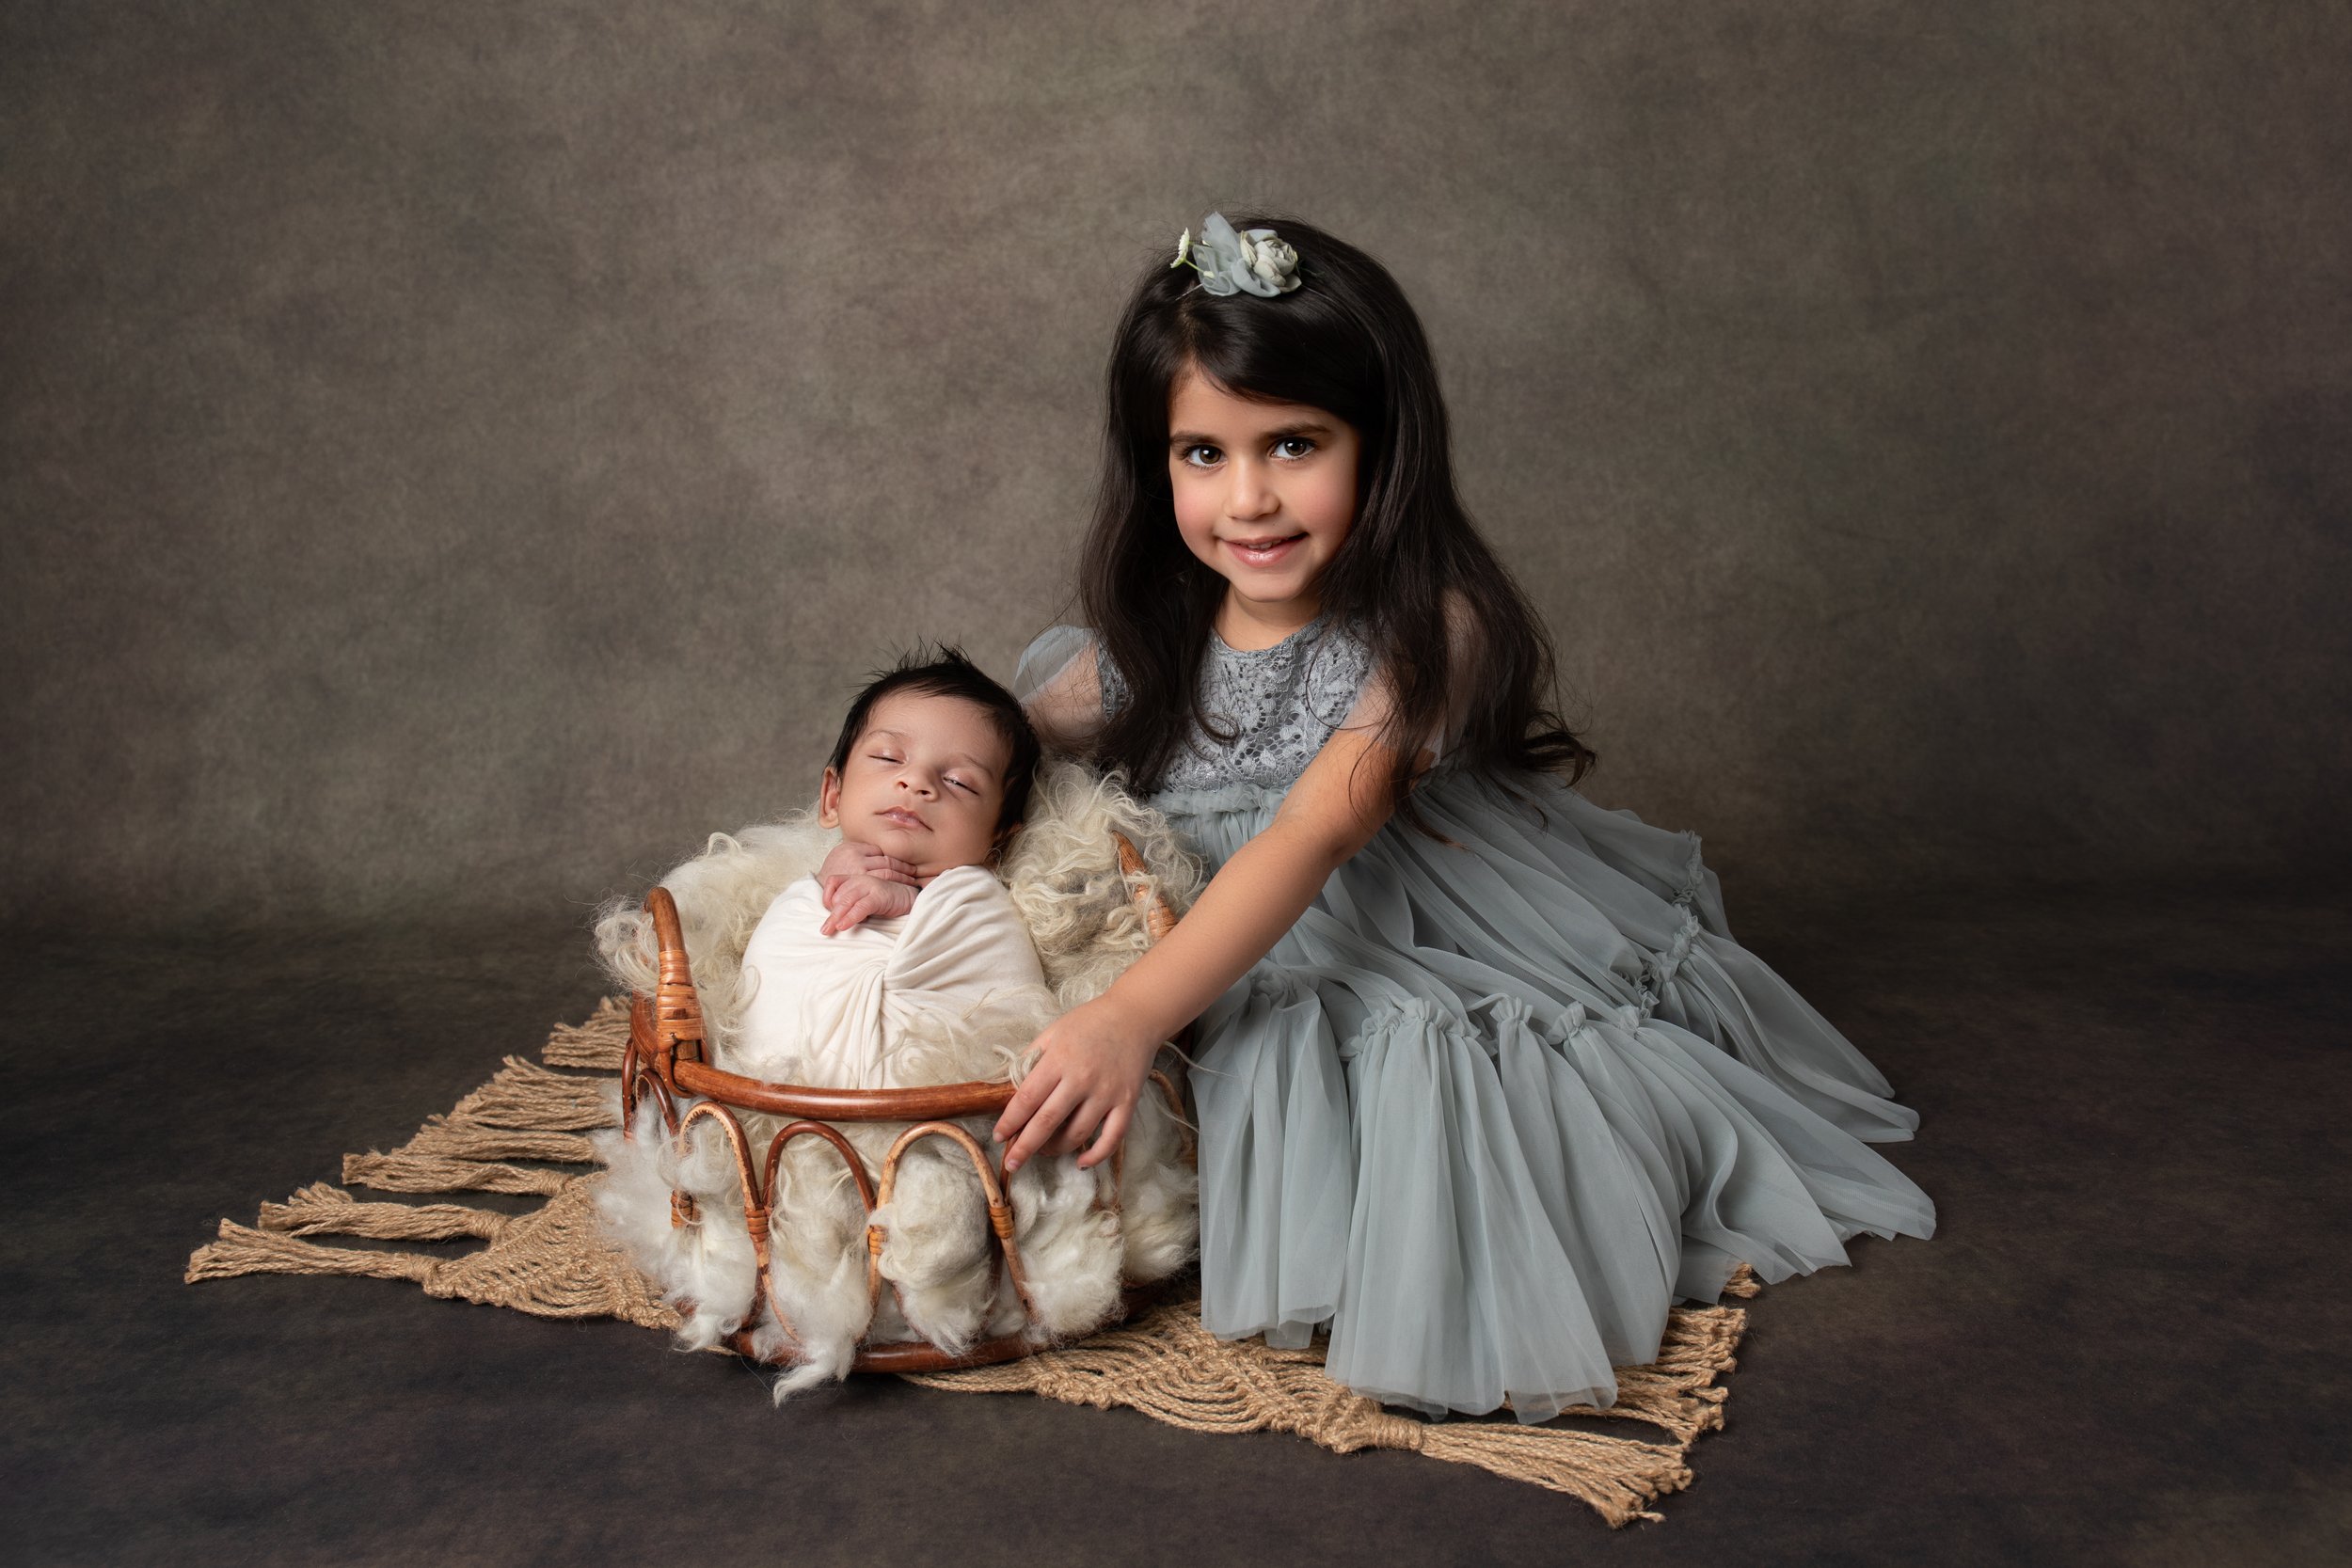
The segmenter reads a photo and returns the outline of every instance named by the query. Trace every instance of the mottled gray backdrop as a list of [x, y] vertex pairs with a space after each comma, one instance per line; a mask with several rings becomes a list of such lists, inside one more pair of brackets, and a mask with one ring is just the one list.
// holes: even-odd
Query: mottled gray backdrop
[[1107, 328], [1136, 270], [1210, 208], [1292, 210], [1381, 256], [1422, 309], [1446, 377], [1469, 500], [1555, 628], [1572, 696], [1604, 760], [1593, 795], [1705, 834], [1715, 862], [1751, 880], [2305, 875], [2346, 861], [2352, 654], [2352, 120], [2344, 4], [1454, 3], [369, 5], [7, 4], [0, 12], [0, 517], [5, 532], [6, 912], [104, 918], [580, 909], [723, 830], [801, 803], [847, 691], [898, 642], [952, 638], [999, 672], [1060, 607], [1092, 480]]

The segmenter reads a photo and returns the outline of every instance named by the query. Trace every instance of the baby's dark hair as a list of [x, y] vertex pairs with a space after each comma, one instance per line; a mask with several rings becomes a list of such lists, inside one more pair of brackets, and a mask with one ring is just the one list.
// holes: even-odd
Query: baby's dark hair
[[1022, 706], [1009, 690], [975, 665], [959, 647], [943, 644], [904, 653], [893, 668], [876, 673], [851, 703], [828, 765], [838, 775], [844, 768], [878, 702], [896, 691], [959, 698], [981, 708], [1011, 752], [1003, 779], [1004, 798], [997, 823], [999, 829], [1023, 821], [1041, 748]]

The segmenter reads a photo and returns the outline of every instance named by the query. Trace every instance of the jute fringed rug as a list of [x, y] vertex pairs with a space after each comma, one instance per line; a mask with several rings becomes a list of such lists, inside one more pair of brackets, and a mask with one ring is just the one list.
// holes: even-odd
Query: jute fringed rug
[[[362, 1275], [414, 1281], [429, 1294], [563, 1318], [611, 1316], [651, 1328], [674, 1328], [677, 1316], [596, 1229], [588, 1132], [617, 1120], [617, 1071], [628, 1030], [626, 1009], [608, 998], [584, 1023], [555, 1028], [537, 1063], [510, 1055], [495, 1076], [394, 1151], [345, 1156], [342, 1181], [392, 1194], [503, 1193], [545, 1196], [538, 1209], [513, 1216], [456, 1203], [366, 1202], [323, 1181], [262, 1209], [256, 1227], [222, 1220], [218, 1238], [190, 1256], [187, 1282], [262, 1273]], [[1611, 1410], [1572, 1410], [1568, 1424], [1523, 1427], [1508, 1419], [1427, 1422], [1354, 1394], [1322, 1374], [1322, 1348], [1276, 1351], [1256, 1340], [1222, 1342], [1200, 1328], [1196, 1299], [1170, 1299], [1138, 1319], [1083, 1341], [1005, 1365], [908, 1377], [928, 1387], [964, 1392], [1028, 1392], [1067, 1403], [1130, 1407], [1170, 1425], [1208, 1433], [1272, 1430], [1298, 1433], [1335, 1452], [1394, 1448], [1483, 1468], [1581, 1498], [1613, 1526], [1661, 1517], [1647, 1506], [1692, 1482], [1687, 1454], [1700, 1433], [1723, 1425], [1725, 1392], [1715, 1380], [1732, 1368], [1746, 1314], [1736, 1307], [1676, 1307], [1656, 1363], [1619, 1370], [1620, 1399]], [[318, 1244], [312, 1235], [417, 1242], [480, 1240], [485, 1245], [457, 1257]], [[1593, 1418], [1647, 1425], [1664, 1440], [1647, 1440], [1590, 1428]], [[1726, 1293], [1752, 1297], [1759, 1288], [1744, 1265]]]

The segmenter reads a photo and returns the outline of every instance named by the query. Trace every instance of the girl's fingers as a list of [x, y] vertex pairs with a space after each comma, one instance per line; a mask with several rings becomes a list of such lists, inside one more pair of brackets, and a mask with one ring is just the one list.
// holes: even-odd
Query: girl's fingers
[[1010, 1124], [1004, 1141], [1014, 1166], [1027, 1158], [1056, 1132], [1068, 1111], [1070, 1102], [1076, 1095], [1073, 1087], [1063, 1083], [1057, 1073], [1034, 1073], [1023, 1086], [1024, 1091], [1043, 1080], [1037, 1095], [1025, 1103], [1007, 1107]]
[[1054, 1135], [1045, 1142], [1040, 1151], [1043, 1156], [1054, 1157], [1066, 1153], [1073, 1145], [1073, 1139], [1079, 1135], [1083, 1125], [1084, 1105], [1075, 1106], [1062, 1118], [1058, 1129]]
[[1104, 1120], [1100, 1133], [1075, 1162], [1079, 1168], [1089, 1168], [1108, 1159], [1116, 1150], [1123, 1138], [1132, 1118], [1132, 1106], [1121, 1105], [1113, 1109]]
[[1067, 1154], [1086, 1147], [1105, 1122], [1107, 1107], [1100, 1099], [1089, 1098], [1078, 1104], [1063, 1121], [1060, 1132], [1048, 1147], [1047, 1153], [1054, 1155]]
[[992, 1132], [993, 1138], [999, 1143], [1009, 1142], [1022, 1129], [1058, 1083], [1060, 1075], [1057, 1069], [1041, 1060], [1020, 1085]]
[[1066, 1081], [1058, 1085], [1041, 1109], [1030, 1118], [1007, 1156], [1005, 1168], [1009, 1176], [1040, 1150], [1058, 1129], [1079, 1097], [1073, 1085]]

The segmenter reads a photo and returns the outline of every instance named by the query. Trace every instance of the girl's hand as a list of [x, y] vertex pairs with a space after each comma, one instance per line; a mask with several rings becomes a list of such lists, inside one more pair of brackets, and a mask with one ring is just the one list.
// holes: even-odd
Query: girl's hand
[[829, 912], [819, 933], [828, 936], [851, 928], [870, 918], [901, 917], [912, 911], [919, 889], [863, 872], [836, 878], [832, 890], [823, 899]]
[[1004, 1165], [1008, 1176], [1034, 1155], [1061, 1153], [1092, 1142], [1076, 1163], [1084, 1169], [1109, 1158], [1123, 1139], [1160, 1040], [1155, 1031], [1142, 1026], [1106, 995], [1071, 1010], [1036, 1037], [1037, 1059], [993, 1131], [999, 1143], [1013, 1140]]

